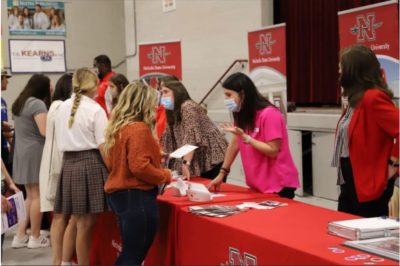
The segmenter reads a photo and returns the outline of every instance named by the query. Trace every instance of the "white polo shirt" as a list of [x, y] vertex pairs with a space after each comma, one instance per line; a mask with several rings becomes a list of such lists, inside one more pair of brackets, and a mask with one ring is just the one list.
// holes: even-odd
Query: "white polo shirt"
[[105, 111], [101, 107], [96, 101], [86, 96], [82, 95], [80, 103], [74, 117], [74, 122], [71, 128], [68, 128], [68, 122], [70, 117], [71, 111], [75, 97], [74, 93], [71, 98], [63, 102], [59, 108], [55, 123], [57, 145], [60, 151], [81, 151], [94, 149], [98, 149], [99, 146], [105, 142], [105, 131], [108, 121]]

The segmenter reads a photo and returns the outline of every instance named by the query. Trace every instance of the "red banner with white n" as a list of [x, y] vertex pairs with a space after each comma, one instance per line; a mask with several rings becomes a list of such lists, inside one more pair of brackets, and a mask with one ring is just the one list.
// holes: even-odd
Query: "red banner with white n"
[[284, 112], [286, 109], [287, 88], [286, 81], [286, 28], [285, 23], [271, 26], [248, 33], [249, 68], [250, 72], [250, 76], [261, 93]]
[[153, 43], [143, 44], [139, 44], [139, 75], [141, 79], [150, 76], [155, 76], [172, 75], [176, 76], [180, 80], [182, 80], [181, 45], [181, 41], [171, 41], [173, 42]]
[[360, 44], [368, 46], [372, 49], [377, 56], [385, 75], [386, 80], [389, 86], [392, 90], [397, 98], [399, 97], [399, 29], [398, 10], [399, 6], [397, 1], [389, 1], [380, 3], [343, 11], [338, 13], [339, 17], [339, 28], [340, 48], [342, 49], [355, 44]]

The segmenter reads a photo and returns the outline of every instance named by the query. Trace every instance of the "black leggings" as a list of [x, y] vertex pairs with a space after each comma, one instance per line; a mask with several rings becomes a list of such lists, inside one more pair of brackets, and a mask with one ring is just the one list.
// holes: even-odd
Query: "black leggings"
[[[213, 179], [218, 176], [219, 173], [223, 163], [221, 163], [216, 165], [212, 168], [212, 169], [208, 171], [201, 174], [201, 177], [209, 179]], [[225, 176], [223, 180], [224, 184], [226, 182], [227, 176]]]
[[360, 203], [358, 200], [355, 187], [353, 174], [352, 171], [351, 162], [349, 158], [341, 158], [340, 163], [343, 176], [345, 182], [346, 183], [340, 186], [340, 193], [338, 201], [338, 211], [340, 211], [365, 217], [370, 217], [387, 216], [389, 213], [388, 204], [391, 197], [393, 193], [395, 179], [391, 178], [388, 182], [385, 190], [381, 196], [377, 199], [371, 201], [365, 202]]

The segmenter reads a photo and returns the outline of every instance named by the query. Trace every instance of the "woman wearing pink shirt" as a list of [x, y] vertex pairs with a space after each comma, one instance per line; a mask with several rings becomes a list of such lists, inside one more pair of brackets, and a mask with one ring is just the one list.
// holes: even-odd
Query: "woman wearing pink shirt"
[[249, 77], [242, 73], [234, 73], [226, 79], [222, 85], [224, 89], [225, 100], [224, 100], [226, 108], [233, 113], [234, 125], [228, 124], [223, 125], [223, 131], [235, 134], [228, 147], [220, 173], [208, 186], [209, 188], [213, 186], [218, 189], [222, 181], [228, 175], [231, 165], [240, 150], [241, 157], [246, 178], [246, 184], [250, 187], [263, 193], [277, 193], [280, 197], [294, 198], [294, 192], [299, 185], [298, 174], [289, 150], [288, 135], [285, 121], [283, 115], [277, 108], [261, 95]]

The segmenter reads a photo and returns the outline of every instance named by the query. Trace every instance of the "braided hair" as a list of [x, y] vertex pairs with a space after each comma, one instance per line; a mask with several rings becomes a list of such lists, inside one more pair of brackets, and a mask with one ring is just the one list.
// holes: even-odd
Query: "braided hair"
[[80, 69], [79, 69], [74, 73], [72, 81], [73, 91], [75, 94], [75, 96], [68, 123], [68, 127], [71, 128], [74, 122], [75, 115], [77, 111], [83, 94], [84, 94], [91, 91], [96, 88], [97, 84], [97, 78], [95, 74], [87, 68], [82, 68]]

